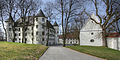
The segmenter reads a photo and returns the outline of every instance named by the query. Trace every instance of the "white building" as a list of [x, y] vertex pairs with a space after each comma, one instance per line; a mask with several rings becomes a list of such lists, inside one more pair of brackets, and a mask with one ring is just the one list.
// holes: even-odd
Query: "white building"
[[[102, 29], [99, 24], [97, 24], [92, 20], [89, 18], [87, 22], [82, 28], [80, 31], [80, 45], [84, 45], [95, 46], [103, 46], [102, 35]], [[97, 21], [98, 23], [99, 21], [95, 15], [93, 14], [91, 17]]]
[[[102, 29], [99, 24], [96, 24], [93, 20], [89, 19], [88, 20], [87, 22], [80, 31], [80, 45], [96, 46], [103, 46], [102, 33]], [[113, 49], [120, 50], [120, 33], [108, 33], [106, 37], [107, 41], [107, 45], [108, 47]], [[93, 13], [92, 18], [98, 22], [99, 22], [99, 21], [95, 15]]]
[[109, 33], [107, 37], [106, 36], [107, 40], [108, 47], [116, 50], [120, 50], [120, 33]]
[[48, 41], [49, 46], [50, 45], [57, 44], [57, 38], [59, 37], [55, 36], [59, 34], [57, 33], [59, 29], [59, 27], [57, 26], [52, 25], [47, 19], [41, 9], [39, 12], [39, 13], [34, 16], [27, 16], [25, 22], [25, 27], [24, 25], [25, 29], [24, 35], [25, 39], [23, 39], [23, 25], [22, 18], [18, 19], [14, 24], [14, 20], [13, 22], [10, 18], [6, 21], [7, 25], [7, 32], [8, 30], [7, 35], [8, 33], [7, 39], [8, 37], [7, 41], [12, 42], [13, 40], [13, 36], [14, 38], [13, 34], [12, 25], [16, 26], [15, 27], [15, 42], [23, 43], [32, 44], [41, 44], [46, 45]]
[[[75, 35], [71, 34], [67, 34], [66, 36], [66, 40], [65, 43], [68, 44], [79, 44], [79, 40], [77, 39]], [[63, 36], [61, 34], [59, 37], [59, 43], [62, 44], [63, 44]]]

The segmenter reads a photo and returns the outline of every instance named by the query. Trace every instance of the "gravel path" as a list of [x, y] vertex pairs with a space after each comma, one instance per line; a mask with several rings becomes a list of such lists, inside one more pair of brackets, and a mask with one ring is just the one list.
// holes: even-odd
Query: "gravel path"
[[82, 53], [66, 48], [62, 47], [49, 47], [47, 51], [45, 52], [43, 56], [41, 56], [39, 60], [105, 60], [103, 59], [92, 56]]

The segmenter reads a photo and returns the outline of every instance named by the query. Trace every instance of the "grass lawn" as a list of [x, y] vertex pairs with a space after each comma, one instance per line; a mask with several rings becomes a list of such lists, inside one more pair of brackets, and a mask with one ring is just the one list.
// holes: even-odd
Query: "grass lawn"
[[88, 54], [102, 58], [109, 60], [120, 60], [120, 51], [114, 50], [109, 48], [103, 47], [97, 47], [93, 46], [95, 47], [91, 46], [67, 46], [67, 48], [70, 48], [77, 51]]
[[0, 42], [0, 60], [38, 60], [41, 55], [45, 52], [48, 47], [46, 46], [41, 45], [37, 44], [36, 45], [34, 44], [28, 44], [20, 43], [6, 42]]

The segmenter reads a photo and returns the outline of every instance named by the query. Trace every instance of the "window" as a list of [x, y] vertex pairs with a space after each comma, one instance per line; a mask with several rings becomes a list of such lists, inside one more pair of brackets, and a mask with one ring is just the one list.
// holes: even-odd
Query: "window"
[[91, 39], [90, 42], [94, 42], [94, 39]]
[[93, 32], [90, 34], [93, 35]]
[[19, 44], [21, 42], [19, 37]]
[[19, 30], [20, 32], [20, 27]]
[[15, 32], [15, 36], [17, 36], [17, 34]]
[[25, 44], [27, 40], [27, 39], [26, 37], [25, 40]]
[[43, 17], [42, 20], [43, 23], [45, 21]]
[[20, 32], [19, 35], [20, 37]]
[[36, 21], [38, 21], [38, 18], [36, 18]]
[[25, 36], [27, 36], [27, 33], [25, 33]]
[[38, 35], [38, 31], [37, 30], [36, 35]]
[[32, 40], [33, 42], [33, 37]]
[[33, 31], [33, 26], [32, 29]]
[[44, 41], [44, 38], [41, 40]]
[[42, 35], [44, 35], [44, 32], [42, 32]]
[[43, 30], [44, 29], [44, 25], [42, 25]]
[[33, 33], [32, 31], [32, 35], [33, 37]]
[[9, 28], [9, 31], [11, 31], [11, 28]]
[[92, 21], [91, 21], [92, 23], [94, 22]]
[[25, 31], [27, 31], [27, 28], [25, 28]]
[[38, 28], [38, 25], [36, 25], [36, 28]]

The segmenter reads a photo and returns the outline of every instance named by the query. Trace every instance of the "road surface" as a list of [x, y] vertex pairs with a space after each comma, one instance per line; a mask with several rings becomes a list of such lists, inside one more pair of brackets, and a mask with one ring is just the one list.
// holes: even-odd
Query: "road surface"
[[63, 47], [59, 47], [55, 46], [57, 47], [53, 46], [55, 47], [49, 47], [47, 51], [42, 55], [44, 56], [41, 56], [39, 60], [105, 60], [103, 59], [92, 56], [82, 53], [76, 51]]

